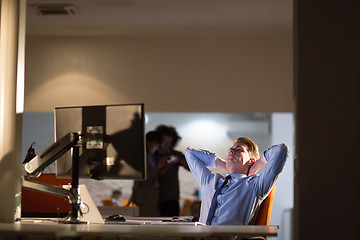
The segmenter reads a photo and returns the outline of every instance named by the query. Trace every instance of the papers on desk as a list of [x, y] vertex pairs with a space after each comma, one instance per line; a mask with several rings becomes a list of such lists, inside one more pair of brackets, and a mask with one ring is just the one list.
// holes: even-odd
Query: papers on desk
[[125, 216], [126, 220], [125, 222], [116, 223], [116, 224], [131, 225], [188, 225], [186, 226], [193, 225], [191, 226], [206, 225], [198, 222], [193, 222], [189, 220], [192, 219], [185, 216], [174, 219], [174, 217], [139, 217]]
[[164, 221], [166, 222], [151, 222], [148, 224], [155, 225], [187, 225], [200, 226], [204, 226], [207, 225], [199, 222], [168, 222]]
[[189, 226], [190, 225], [192, 226], [205, 225], [205, 224], [197, 222], [177, 222], [159, 221], [150, 221], [132, 220], [128, 220], [124, 222], [118, 221], [106, 221], [105, 224], [125, 225], [185, 225]]

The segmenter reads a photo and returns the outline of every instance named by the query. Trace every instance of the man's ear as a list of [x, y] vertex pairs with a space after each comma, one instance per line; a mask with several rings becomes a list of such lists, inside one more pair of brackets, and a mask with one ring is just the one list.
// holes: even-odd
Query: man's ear
[[250, 169], [255, 162], [255, 159], [254, 158], [250, 158], [246, 163], [246, 165], [250, 167]]
[[248, 176], [255, 174], [256, 174], [257, 171], [258, 170], [253, 168], [254, 164], [256, 161], [254, 158], [250, 158], [248, 162], [249, 166], [250, 164], [248, 172]]

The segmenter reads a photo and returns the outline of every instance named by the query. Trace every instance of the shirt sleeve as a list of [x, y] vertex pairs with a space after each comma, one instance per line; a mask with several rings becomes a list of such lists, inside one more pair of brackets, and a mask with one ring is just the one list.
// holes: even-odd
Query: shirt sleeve
[[271, 189], [274, 183], [278, 176], [281, 172], [285, 164], [288, 154], [288, 148], [285, 144], [281, 144], [275, 145], [264, 151], [264, 156], [267, 162], [266, 166], [260, 174], [257, 180], [258, 180], [257, 184], [258, 188], [257, 189], [258, 195], [266, 195]]
[[203, 186], [209, 183], [210, 179], [213, 175], [209, 169], [208, 170], [207, 166], [215, 166], [215, 160], [216, 154], [206, 150], [191, 148], [188, 147], [185, 151], [185, 158], [188, 164], [190, 169], [199, 185]]

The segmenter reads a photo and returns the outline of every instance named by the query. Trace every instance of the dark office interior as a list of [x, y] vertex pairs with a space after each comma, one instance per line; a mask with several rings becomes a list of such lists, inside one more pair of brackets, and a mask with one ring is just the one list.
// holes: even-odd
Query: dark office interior
[[[351, 0], [318, 2], [309, 0], [299, 1], [274, 0], [273, 5], [285, 3], [285, 8], [291, 6], [291, 26], [285, 26], [285, 33], [269, 34], [269, 44], [274, 43], [282, 56], [267, 69], [261, 59], [249, 59], [250, 62], [256, 62], [269, 71], [261, 72], [249, 64], [249, 72], [230, 71], [229, 61], [243, 60], [236, 55], [244, 51], [248, 56], [253, 50], [256, 57], [261, 57], [261, 48], [256, 48], [265, 42], [244, 36], [238, 35], [232, 39], [228, 29], [214, 28], [223, 33], [210, 38], [204, 37], [212, 27], [207, 26], [204, 35], [180, 36], [173, 32], [171, 36], [158, 38], [148, 35], [143, 37], [126, 36], [120, 41], [127, 46], [133, 46], [145, 39], [150, 41], [151, 50], [139, 44], [144, 49], [138, 49], [134, 58], [121, 63], [122, 76], [126, 76], [129, 80], [123, 80], [114, 88], [95, 82], [88, 82], [89, 76], [77, 75], [88, 93], [80, 97], [72, 95], [71, 80], [61, 87], [61, 92], [42, 92], [48, 85], [40, 79], [55, 69], [64, 67], [63, 61], [73, 61], [76, 66], [93, 65], [98, 71], [100, 63], [105, 78], [113, 78], [113, 74], [105, 75], [108, 70], [114, 71], [114, 65], [108, 64], [101, 65], [104, 55], [97, 51], [94, 57], [89, 52], [88, 58], [71, 59], [64, 56], [58, 64], [39, 71], [30, 67], [39, 65], [36, 61], [53, 53], [61, 57], [61, 46], [57, 49], [59, 38], [67, 46], [63, 36], [45, 36], [28, 33], [29, 41], [26, 49], [33, 61], [26, 62], [25, 80], [33, 80], [25, 84], [25, 111], [51, 111], [58, 104], [64, 105], [81, 104], [85, 101], [89, 104], [96, 104], [98, 100], [112, 103], [120, 101], [142, 101], [150, 103], [147, 110], [151, 112], [233, 112], [232, 104], [245, 103], [242, 112], [293, 112], [295, 117], [294, 186], [293, 239], [358, 239], [357, 225], [360, 209], [357, 203], [360, 180], [360, 162], [357, 158], [359, 146], [360, 103], [358, 85], [360, 74], [360, 63], [358, 15], [359, 3]], [[164, 99], [180, 94], [178, 100], [164, 101], [156, 87], [150, 88], [158, 95], [152, 99], [147, 93], [152, 83], [159, 83], [156, 79], [160, 74], [150, 73], [153, 66], [158, 73], [163, 71], [166, 78], [174, 74], [174, 80], [160, 81]], [[86, 45], [93, 46], [102, 39], [100, 35], [82, 44], [87, 29], [78, 29], [84, 36], [73, 36], [75, 44], [74, 51], [86, 52]], [[244, 85], [249, 88], [258, 90], [254, 96], [249, 90], [238, 98], [229, 94], [225, 89], [236, 89], [236, 94], [241, 93], [241, 83], [236, 80], [242, 76], [251, 79]], [[225, 51], [229, 53], [233, 48], [236, 54], [230, 55], [226, 68], [219, 59], [212, 59], [212, 55], [205, 50], [211, 49], [217, 58]], [[143, 78], [151, 81], [144, 83], [136, 83], [137, 87], [144, 84], [145, 89], [132, 90], [133, 95], [126, 95], [133, 85], [132, 78], [137, 79]], [[175, 61], [176, 55], [171, 58], [161, 57], [163, 47], [179, 54], [181, 60]], [[105, 4], [130, 7], [133, 1], [104, 1]], [[196, 98], [198, 89], [204, 89], [205, 85], [211, 93], [200, 99]], [[203, 45], [202, 50], [188, 54], [177, 46], [195, 48]], [[235, 48], [236, 42], [241, 39], [251, 44], [251, 50], [244, 47]], [[271, 49], [264, 54], [265, 59], [276, 58], [276, 49]], [[189, 62], [185, 69], [178, 69], [170, 64]], [[147, 58], [155, 54], [158, 50], [160, 55], [156, 64]], [[202, 61], [207, 53], [207, 63], [211, 63], [209, 72], [205, 71], [206, 67]], [[106, 43], [113, 44], [120, 38], [106, 37]], [[219, 42], [228, 42], [231, 47], [216, 48]], [[225, 100], [217, 101], [209, 96], [218, 93]], [[198, 66], [206, 74], [190, 75], [193, 69], [195, 73]], [[141, 69], [134, 69], [137, 59], [142, 59]], [[52, 81], [55, 87], [66, 75]], [[266, 31], [278, 33], [279, 29], [269, 27]], [[161, 69], [161, 61], [172, 68]], [[268, 75], [269, 81], [258, 81]], [[122, 84], [124, 88], [119, 94], [117, 90]], [[38, 49], [49, 51], [37, 54]], [[99, 62], [90, 62], [95, 56]], [[282, 71], [276, 70], [285, 66], [286, 70]], [[46, 42], [46, 47], [42, 48], [42, 41]], [[130, 56], [123, 47], [124, 55]], [[174, 85], [180, 87], [181, 91], [175, 89]], [[28, 4], [42, 1], [28, 1]], [[69, 69], [70, 74], [77, 69]], [[196, 31], [190, 27], [184, 29]], [[87, 99], [85, 95], [94, 96]], [[66, 97], [64, 92], [71, 93]], [[80, 85], [75, 85], [77, 91]], [[216, 69], [217, 64], [222, 68]], [[255, 3], [262, 4], [262, 0]], [[204, 76], [208, 79], [199, 79]], [[55, 59], [52, 63], [57, 64]]]

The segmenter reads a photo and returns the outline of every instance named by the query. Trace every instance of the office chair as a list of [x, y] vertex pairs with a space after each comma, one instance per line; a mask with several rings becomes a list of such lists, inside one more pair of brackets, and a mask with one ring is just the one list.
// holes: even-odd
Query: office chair
[[272, 210], [273, 203], [275, 192], [275, 185], [274, 185], [271, 190], [270, 192], [263, 202], [262, 202], [257, 215], [254, 226], [255, 225], [269, 225], [270, 223], [271, 214]]
[[105, 206], [115, 206], [115, 204], [112, 200], [111, 198], [104, 198], [102, 199], [101, 200], [101, 201], [104, 207]]
[[[112, 200], [111, 198], [104, 198], [102, 199], [101, 200], [101, 201], [104, 207], [105, 206], [116, 206], [116, 205]], [[135, 206], [137, 205], [132, 202], [126, 201], [128, 200], [124, 200], [122, 201], [121, 202], [122, 206], [137, 207]]]
[[[271, 190], [267, 197], [265, 199], [261, 204], [258, 212], [256, 218], [254, 225], [269, 225], [270, 223], [271, 214], [275, 191], [275, 185], [274, 185]], [[259, 237], [255, 237], [247, 239], [245, 240], [265, 240], [268, 238], [261, 236], [257, 236]]]
[[121, 202], [122, 206], [135, 207], [136, 207], [136, 204], [131, 201], [124, 200], [122, 201]]

